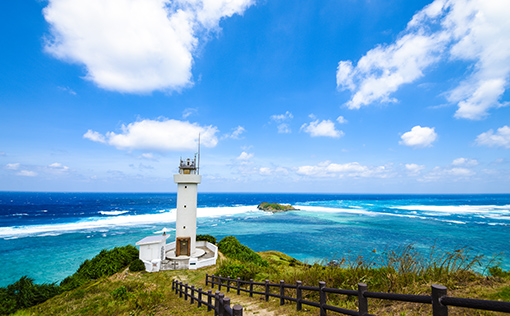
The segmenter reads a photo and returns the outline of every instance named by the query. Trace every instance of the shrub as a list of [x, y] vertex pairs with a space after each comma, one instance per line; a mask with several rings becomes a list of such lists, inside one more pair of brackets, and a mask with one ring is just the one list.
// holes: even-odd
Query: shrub
[[261, 256], [246, 246], [241, 244], [234, 236], [227, 236], [218, 243], [218, 247], [221, 252], [227, 257], [238, 260], [242, 262], [249, 262], [259, 266], [267, 267], [269, 265], [267, 261], [262, 259]]
[[142, 260], [138, 259], [135, 259], [129, 266], [129, 270], [133, 272], [145, 271], [145, 265]]
[[128, 298], [128, 294], [127, 289], [123, 286], [120, 287], [111, 292], [111, 294], [115, 300], [124, 300]]
[[52, 297], [61, 293], [61, 291], [56, 284], [46, 284], [38, 285], [33, 283], [33, 279], [23, 276], [18, 281], [3, 288], [0, 288], [0, 315], [7, 315], [15, 312], [16, 310], [36, 305], [45, 301]]
[[214, 236], [208, 235], [204, 234], [206, 235], [197, 235], [196, 237], [196, 241], [205, 241], [210, 243], [216, 245], [217, 241], [217, 240]]
[[232, 278], [240, 278], [244, 280], [248, 280], [254, 278], [256, 274], [255, 272], [249, 269], [245, 265], [226, 261], [228, 262], [222, 262], [218, 265], [216, 274], [224, 276], [229, 276]]

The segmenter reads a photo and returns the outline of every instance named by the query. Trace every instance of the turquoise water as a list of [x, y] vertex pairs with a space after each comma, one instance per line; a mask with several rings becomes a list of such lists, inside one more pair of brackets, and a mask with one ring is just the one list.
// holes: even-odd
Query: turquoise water
[[[198, 234], [212, 234], [219, 239], [232, 234], [255, 251], [274, 250], [281, 251], [300, 260], [311, 262], [359, 255], [370, 255], [374, 249], [379, 253], [386, 249], [411, 244], [425, 253], [433, 246], [446, 251], [467, 246], [472, 254], [483, 254], [489, 260], [497, 255], [504, 269], [510, 269], [510, 259], [508, 255], [510, 235], [510, 195], [330, 195], [308, 194], [243, 194], [233, 193], [211, 194], [199, 193]], [[163, 228], [175, 229], [175, 194], [43, 193], [26, 193], [0, 192], [0, 258], [5, 269], [0, 277], [0, 286], [6, 286], [25, 274], [39, 282], [57, 282], [75, 272], [81, 262], [94, 256], [102, 249], [131, 244]], [[272, 214], [258, 211], [255, 206], [263, 201], [293, 204], [300, 211]], [[171, 232], [170, 241], [175, 235]]]

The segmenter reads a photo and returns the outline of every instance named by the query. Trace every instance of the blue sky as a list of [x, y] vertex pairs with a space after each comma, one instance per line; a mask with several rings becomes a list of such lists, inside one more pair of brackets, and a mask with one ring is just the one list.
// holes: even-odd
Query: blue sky
[[201, 133], [201, 192], [435, 193], [510, 193], [510, 95], [508, 91], [510, 76], [510, 6], [506, 0], [447, 0], [425, 1], [347, 0], [343, 1], [165, 0], [22, 0], [1, 2], [2, 46], [0, 52], [0, 191], [175, 192], [172, 174], [176, 173], [180, 157], [191, 157], [196, 151], [197, 135]]

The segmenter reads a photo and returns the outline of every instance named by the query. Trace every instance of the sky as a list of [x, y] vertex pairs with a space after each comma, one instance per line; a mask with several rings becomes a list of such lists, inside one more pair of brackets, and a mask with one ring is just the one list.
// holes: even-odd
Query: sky
[[510, 3], [506, 0], [328, 0], [320, 1], [242, 0], [19, 0], [0, 3], [1, 42], [0, 57], [0, 191], [117, 192], [176, 192], [172, 175], [178, 172], [179, 159], [195, 156], [200, 135], [201, 192], [382, 193], [510, 193]]

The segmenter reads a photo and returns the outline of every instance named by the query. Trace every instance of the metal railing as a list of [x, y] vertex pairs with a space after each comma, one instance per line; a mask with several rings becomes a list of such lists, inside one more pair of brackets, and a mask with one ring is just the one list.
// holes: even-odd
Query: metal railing
[[[431, 285], [431, 295], [417, 295], [375, 292], [369, 292], [366, 284], [362, 283], [358, 283], [358, 290], [350, 290], [331, 288], [327, 288], [324, 281], [319, 282], [319, 287], [304, 286], [301, 281], [297, 281], [295, 285], [285, 284], [282, 279], [279, 284], [269, 283], [269, 279], [264, 282], [244, 281], [239, 278], [235, 279], [228, 277], [215, 276], [206, 274], [206, 286], [210, 285], [213, 289], [216, 284], [219, 292], [225, 286], [228, 293], [231, 289], [236, 290], [238, 295], [242, 292], [247, 292], [251, 298], [255, 294], [265, 296], [266, 302], [271, 297], [280, 298], [280, 305], [285, 305], [285, 300], [295, 302], [297, 311], [302, 310], [302, 305], [314, 306], [320, 309], [320, 316], [326, 316], [328, 311], [333, 311], [344, 315], [363, 316], [374, 316], [369, 314], [368, 303], [368, 298], [407, 302], [432, 305], [433, 316], [448, 316], [448, 306], [452, 306], [501, 312], [510, 313], [510, 302], [495, 301], [474, 299], [451, 297], [447, 296], [447, 288], [441, 285]], [[327, 304], [327, 293], [358, 297], [358, 310], [350, 310]], [[303, 299], [303, 291], [319, 292], [319, 302], [308, 301]], [[295, 297], [285, 295], [286, 289], [294, 289], [296, 294]], [[271, 288], [279, 288], [278, 294], [271, 293]], [[254, 289], [254, 285], [264, 290], [262, 291]], [[246, 288], [242, 287], [244, 284]]]
[[186, 284], [177, 280], [172, 280], [172, 290], [182, 298], [184, 295], [184, 300], [190, 300], [190, 304], [197, 302], [197, 307], [207, 306], [207, 311], [214, 311], [215, 316], [243, 316], [243, 307], [240, 305], [235, 305], [230, 308], [230, 298], [226, 296], [218, 290], [213, 295], [212, 290], [202, 291], [202, 288], [195, 289], [194, 285], [189, 286], [186, 282]]

